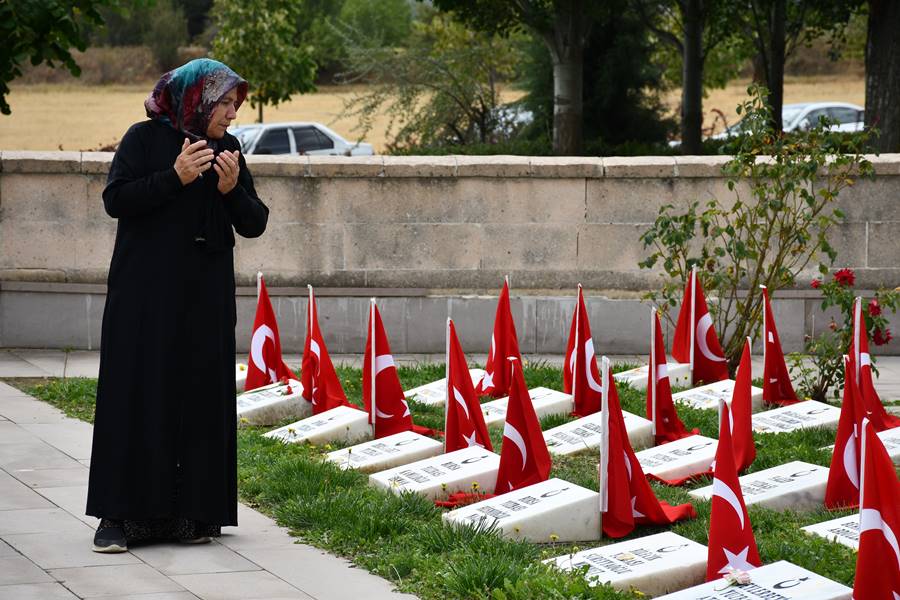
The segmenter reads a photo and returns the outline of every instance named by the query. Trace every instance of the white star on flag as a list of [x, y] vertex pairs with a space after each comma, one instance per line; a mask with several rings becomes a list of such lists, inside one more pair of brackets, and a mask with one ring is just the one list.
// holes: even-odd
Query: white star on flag
[[636, 501], [637, 499], [635, 495], [631, 500], [633, 517], [645, 517], [645, 515], [639, 512], [636, 508]]
[[467, 447], [471, 447], [475, 446], [484, 448], [484, 446], [476, 441], [476, 433], [473, 429], [471, 436], [465, 436], [463, 433], [463, 437], [467, 443]]
[[747, 559], [749, 549], [749, 545], [736, 554], [730, 552], [727, 548], [723, 548], [727, 561], [727, 565], [720, 569], [718, 573], [727, 574], [731, 568], [732, 569], [746, 572], [756, 568], [756, 567], [748, 562]]
[[486, 371], [481, 380], [481, 385], [482, 389], [487, 389], [485, 388], [493, 387], [492, 373]]

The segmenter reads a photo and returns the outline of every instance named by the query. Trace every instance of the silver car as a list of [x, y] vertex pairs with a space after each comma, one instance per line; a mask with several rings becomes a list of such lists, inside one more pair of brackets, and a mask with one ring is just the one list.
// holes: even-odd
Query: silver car
[[[818, 102], [814, 103], [805, 103], [785, 104], [782, 108], [783, 131], [787, 132], [808, 129], [818, 124], [820, 117], [825, 117], [837, 122], [828, 128], [833, 131], [860, 131], [864, 129], [864, 111], [863, 107], [853, 104], [841, 102]], [[724, 139], [741, 133], [742, 124], [739, 122], [720, 133], [712, 136], [711, 139]]]
[[311, 122], [291, 122], [244, 125], [232, 128], [228, 132], [237, 137], [245, 154], [293, 154], [358, 156], [375, 154], [372, 145], [364, 142], [350, 142], [322, 124]]

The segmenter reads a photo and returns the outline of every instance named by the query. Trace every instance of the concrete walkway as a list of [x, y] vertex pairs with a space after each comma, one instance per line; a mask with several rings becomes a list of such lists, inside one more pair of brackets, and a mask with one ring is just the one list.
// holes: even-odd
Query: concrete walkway
[[[123, 600], [260, 600], [264, 599], [369, 600], [415, 598], [393, 592], [391, 583], [310, 546], [299, 544], [271, 519], [246, 506], [239, 505], [239, 527], [223, 528], [223, 536], [206, 545], [153, 544], [114, 556], [91, 552], [91, 541], [98, 520], [84, 515], [91, 445], [92, 425], [65, 417], [60, 411], [0, 382], [0, 600], [100, 598]], [[0, 352], [0, 377], [41, 377], [62, 375], [64, 365], [69, 376], [96, 376], [98, 353], [70, 353], [67, 365], [62, 351]]]

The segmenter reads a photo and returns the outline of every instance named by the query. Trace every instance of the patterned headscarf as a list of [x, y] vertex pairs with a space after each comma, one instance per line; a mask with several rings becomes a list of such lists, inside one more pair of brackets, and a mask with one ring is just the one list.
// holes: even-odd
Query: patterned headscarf
[[145, 102], [146, 113], [149, 118], [165, 123], [183, 133], [193, 141], [205, 138], [212, 111], [218, 101], [231, 90], [237, 88], [237, 108], [247, 96], [248, 83], [226, 65], [211, 59], [203, 58], [193, 60], [163, 75], [157, 83]]

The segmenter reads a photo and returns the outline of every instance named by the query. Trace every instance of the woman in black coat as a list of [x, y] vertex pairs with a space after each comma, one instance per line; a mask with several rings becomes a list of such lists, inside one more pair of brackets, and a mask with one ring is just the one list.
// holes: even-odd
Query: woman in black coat
[[247, 83], [224, 64], [200, 58], [164, 75], [145, 103], [149, 120], [133, 125], [123, 138], [112, 162], [103, 198], [107, 213], [118, 221], [102, 327], [101, 356], [86, 514], [101, 518], [92, 549], [99, 552], [125, 552], [129, 540], [178, 539], [188, 542], [206, 542], [224, 526], [237, 525], [235, 361], [235, 289], [233, 259], [234, 232], [245, 237], [259, 237], [265, 230], [269, 210], [259, 199], [236, 138], [225, 132], [247, 94]]

